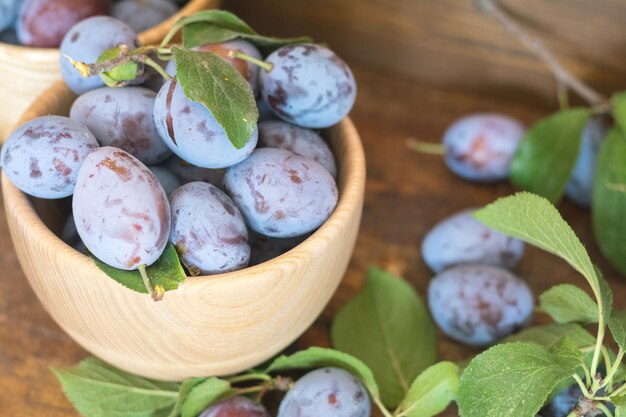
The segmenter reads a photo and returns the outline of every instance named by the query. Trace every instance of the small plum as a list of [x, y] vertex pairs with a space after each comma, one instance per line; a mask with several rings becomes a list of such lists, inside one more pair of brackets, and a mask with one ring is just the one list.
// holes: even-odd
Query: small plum
[[98, 147], [98, 142], [89, 129], [77, 121], [61, 116], [45, 116], [32, 120], [24, 124], [14, 131], [3, 146], [0, 158], [4, 172], [14, 185], [24, 192], [33, 196], [41, 198], [54, 199], [62, 198], [72, 195], [80, 167], [87, 156]]
[[254, 150], [258, 139], [258, 133], [256, 129], [242, 149], [236, 149], [227, 136], [225, 131], [208, 109], [201, 104], [190, 100], [186, 96], [176, 78], [172, 78], [164, 84], [157, 96], [154, 108], [154, 119], [159, 133], [163, 140], [170, 149], [183, 160], [199, 167], [208, 168], [225, 168], [242, 161]]
[[266, 236], [284, 238], [302, 235], [313, 231], [326, 221], [333, 211], [338, 201], [338, 191], [334, 179], [323, 167], [316, 162], [302, 157], [283, 149], [269, 148], [263, 148], [255, 150], [249, 158], [227, 170], [224, 180], [225, 189], [242, 211], [247, 223], [253, 230]]
[[237, 270], [247, 266], [250, 256], [250, 247], [248, 243], [248, 232], [242, 215], [231, 199], [222, 191], [211, 184], [200, 182], [193, 182], [184, 185], [175, 191], [170, 198], [170, 203], [172, 215], [172, 225], [170, 239], [177, 249], [183, 262], [190, 270], [206, 274], [214, 274]]
[[467, 345], [479, 347], [488, 346], [524, 327], [529, 323], [533, 310], [533, 296], [527, 284], [507, 270], [491, 266], [479, 265], [460, 265], [445, 270], [439, 274], [430, 282], [428, 292], [429, 307], [434, 320], [442, 331], [451, 338]]
[[77, 230], [86, 247], [99, 259], [112, 267], [125, 270], [134, 270], [143, 265], [148, 266], [157, 261], [168, 243], [171, 221], [170, 207], [165, 193], [158, 180], [147, 167], [134, 157], [123, 150], [111, 147], [102, 147], [90, 154], [85, 160], [78, 175], [72, 207]]
[[159, 181], [165, 192], [168, 197], [177, 189], [182, 185], [176, 175], [166, 168], [161, 166], [149, 166], [150, 171], [152, 172]]
[[437, 273], [451, 266], [462, 264], [480, 264], [496, 266], [509, 269], [514, 268], [522, 258], [524, 251], [524, 243], [520, 240], [506, 236], [484, 225], [472, 216], [473, 209], [468, 209], [445, 219], [436, 225], [426, 236], [422, 244], [422, 257], [431, 270]]
[[525, 132], [523, 125], [518, 121], [510, 117], [495, 113], [493, 114], [473, 114], [462, 118], [453, 123], [444, 133], [443, 142], [445, 150], [444, 160], [451, 171], [465, 179], [477, 182], [493, 182], [508, 179], [510, 165], [521, 141]]
[[279, 407], [278, 417], [369, 417], [371, 413], [370, 397], [361, 381], [344, 369], [328, 367], [312, 371], [301, 377], [287, 393]]
[[348, 65], [331, 50], [323, 46], [312, 44], [285, 45], [266, 57], [266, 62], [273, 67], [270, 71], [262, 70], [259, 75], [260, 89], [263, 98], [277, 116], [286, 121], [301, 126], [311, 128], [325, 128], [334, 125], [343, 119], [350, 111], [356, 99], [356, 82]]
[[111, 16], [128, 24], [135, 32], [139, 33], [151, 28], [162, 22], [174, 14], [178, 11], [178, 6], [170, 0], [123, 0], [114, 4], [111, 12]]
[[270, 417], [269, 413], [265, 407], [246, 397], [240, 396], [236, 396], [221, 401], [212, 405], [202, 412], [198, 417]]
[[153, 111], [156, 97], [156, 93], [143, 87], [136, 87], [116, 88], [104, 87], [85, 93], [77, 98], [71, 108], [70, 117], [82, 123], [92, 131], [98, 140], [101, 146], [112, 146], [126, 151], [145, 164], [149, 165], [159, 163], [171, 156], [171, 152], [158, 133], [154, 120]]
[[259, 132], [259, 147], [279, 148], [288, 150], [298, 155], [314, 160], [324, 167], [336, 179], [337, 171], [335, 160], [331, 150], [327, 144], [318, 133], [312, 130], [293, 125], [279, 120], [269, 120], [261, 122], [258, 126]]

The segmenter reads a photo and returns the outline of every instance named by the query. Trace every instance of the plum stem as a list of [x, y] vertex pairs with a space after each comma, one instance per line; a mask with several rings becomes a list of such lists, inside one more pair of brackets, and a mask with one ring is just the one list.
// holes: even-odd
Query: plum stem
[[148, 65], [154, 69], [167, 81], [171, 80], [171, 76], [155, 61], [151, 58], [147, 58], [145, 62], [146, 65]]
[[138, 267], [139, 271], [145, 286], [154, 301], [158, 301], [162, 300], [164, 293], [164, 288], [160, 285], [153, 286], [148, 276], [145, 263]]
[[552, 53], [537, 39], [533, 37], [522, 29], [513, 18], [509, 15], [492, 0], [476, 0], [478, 7], [487, 13], [491, 14], [509, 33], [515, 37], [530, 51], [546, 64], [553, 74], [557, 81], [570, 88], [592, 105], [596, 105], [608, 101], [603, 95], [572, 74], [561, 65]]
[[110, 71], [117, 67], [131, 62], [142, 63], [153, 66], [147, 62], [149, 60], [158, 66], [151, 58], [151, 55], [159, 53], [160, 49], [155, 47], [143, 47], [130, 51], [124, 45], [120, 45], [120, 54], [114, 58], [103, 62], [89, 64], [84, 62], [76, 61], [67, 55], [65, 56], [79, 73], [84, 77], [88, 77], [98, 75], [104, 72]]
[[229, 50], [228, 55], [229, 57], [234, 58], [240, 59], [249, 62], [262, 68], [267, 72], [271, 72], [273, 68], [273, 64], [257, 59], [239, 51], [233, 50]]
[[406, 146], [412, 150], [421, 153], [435, 155], [445, 155], [445, 145], [438, 143], [431, 143], [419, 141], [411, 137], [406, 140]]

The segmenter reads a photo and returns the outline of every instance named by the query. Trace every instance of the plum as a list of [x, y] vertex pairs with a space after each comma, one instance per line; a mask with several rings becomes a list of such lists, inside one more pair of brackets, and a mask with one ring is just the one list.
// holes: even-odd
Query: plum
[[288, 150], [298, 155], [314, 160], [324, 167], [335, 179], [337, 174], [337, 169], [334, 157], [329, 147], [319, 134], [312, 130], [294, 125], [278, 120], [267, 120], [258, 124], [259, 134], [259, 147], [279, 148]]
[[45, 116], [29, 121], [21, 126], [12, 133], [2, 148], [0, 157], [5, 174], [20, 190], [35, 197], [51, 199], [63, 198], [72, 195], [80, 168], [84, 160], [94, 149], [98, 148], [98, 142], [89, 129], [77, 121], [61, 116]]
[[338, 190], [332, 176], [317, 162], [304, 158], [286, 150], [273, 148], [262, 148], [255, 151], [244, 161], [228, 169], [224, 179], [225, 189], [242, 211], [247, 223], [253, 230], [266, 236], [284, 238], [302, 235], [313, 231], [326, 221], [333, 211], [338, 201]]
[[436, 225], [426, 236], [422, 244], [422, 257], [431, 270], [437, 273], [448, 267], [466, 263], [492, 265], [510, 269], [514, 268], [522, 258], [524, 251], [524, 243], [520, 240], [506, 236], [484, 225], [474, 218], [472, 213], [475, 209], [468, 209], [445, 219]]
[[231, 271], [243, 268], [248, 264], [250, 256], [250, 247], [248, 243], [248, 233], [243, 217], [234, 203], [224, 192], [211, 184], [200, 182], [192, 182], [182, 186], [173, 193], [170, 198], [170, 204], [172, 215], [172, 224], [170, 240], [175, 246], [180, 255], [182, 261], [192, 273], [213, 274]]
[[507, 270], [491, 266], [479, 265], [459, 265], [445, 270], [439, 274], [430, 282], [428, 292], [429, 307], [434, 320], [442, 331], [452, 339], [471, 346], [482, 347], [490, 345], [524, 327], [529, 323], [533, 310], [533, 296], [527, 284]]
[[150, 171], [152, 172], [159, 181], [165, 192], [168, 197], [178, 188], [182, 185], [177, 176], [165, 167], [159, 166], [149, 166]]
[[151, 28], [164, 21], [178, 11], [178, 6], [170, 0], [122, 0], [113, 5], [111, 16], [128, 24], [135, 32], [139, 33]]
[[92, 131], [98, 140], [101, 146], [111, 146], [119, 148], [129, 153], [147, 165], [156, 164], [163, 161], [171, 156], [171, 152], [158, 133], [154, 120], [153, 111], [156, 97], [156, 93], [148, 89], [140, 87], [112, 88], [104, 87], [84, 93], [73, 103], [70, 113], [70, 117], [82, 123]]
[[154, 117], [159, 134], [170, 149], [183, 160], [199, 167], [208, 168], [225, 168], [244, 160], [255, 148], [258, 138], [258, 133], [256, 129], [242, 149], [236, 149], [227, 137], [226, 133], [208, 109], [201, 104], [190, 100], [185, 95], [175, 77], [164, 84], [157, 96], [154, 108]]
[[279, 407], [278, 417], [369, 417], [371, 413], [370, 397], [361, 381], [345, 370], [338, 368], [327, 367], [312, 371], [301, 377], [287, 393]]
[[104, 86], [104, 82], [100, 76], [83, 77], [73, 66], [67, 58], [68, 57], [76, 61], [84, 62], [88, 64], [95, 63], [105, 50], [116, 47], [121, 44], [126, 45], [132, 49], [138, 47], [138, 43], [135, 32], [123, 22], [108, 16], [95, 16], [84, 20], [72, 27], [65, 36], [60, 46], [60, 59], [61, 75], [70, 89], [77, 94], [82, 94], [88, 91]]
[[165, 193], [158, 180], [146, 166], [125, 151], [111, 147], [102, 147], [90, 154], [85, 160], [78, 175], [72, 207], [77, 230], [86, 247], [99, 259], [112, 267], [125, 270], [134, 270], [144, 265], [148, 266], [157, 261], [168, 243], [171, 221], [170, 207]]
[[287, 45], [273, 52], [266, 60], [272, 67], [271, 71], [262, 70], [259, 75], [260, 88], [262, 97], [278, 117], [286, 121], [300, 126], [312, 128], [325, 128], [334, 125], [343, 119], [350, 111], [356, 99], [356, 82], [348, 65], [331, 50], [322, 46], [313, 44]]
[[212, 405], [202, 412], [198, 417], [270, 417], [270, 414], [264, 406], [255, 402], [247, 397], [236, 396], [221, 401]]
[[444, 160], [451, 171], [465, 179], [477, 182], [493, 182], [508, 179], [510, 165], [522, 139], [525, 132], [524, 126], [518, 121], [508, 116], [492, 113], [484, 114], [471, 114], [456, 121], [444, 132], [443, 141], [445, 152]]

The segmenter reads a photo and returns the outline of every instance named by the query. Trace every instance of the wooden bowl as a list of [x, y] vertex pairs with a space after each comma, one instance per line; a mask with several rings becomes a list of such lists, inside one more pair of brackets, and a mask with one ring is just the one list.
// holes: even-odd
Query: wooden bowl
[[[59, 64], [59, 50], [55, 48], [34, 48], [0, 42], [0, 91], [2, 95], [0, 102], [0, 142], [4, 142], [13, 130], [17, 121], [30, 104], [45, 91], [56, 81], [61, 79]], [[139, 40], [143, 45], [158, 44], [175, 22], [181, 17], [192, 14], [200, 10], [219, 7], [221, 0], [190, 0], [178, 13], [160, 24], [139, 34]]]
[[[166, 380], [180, 380], [188, 377], [232, 374], [259, 364], [280, 352], [306, 330], [321, 312], [338, 286], [350, 260], [359, 226], [363, 202], [365, 178], [365, 159], [359, 136], [351, 121], [347, 119], [325, 132], [338, 162], [340, 199], [336, 209], [328, 221], [307, 240], [286, 254], [265, 263], [239, 271], [218, 275], [189, 278], [178, 290], [166, 293], [162, 301], [154, 303], [149, 296], [126, 289], [101, 272], [89, 258], [68, 246], [57, 236], [69, 212], [69, 201], [32, 200], [15, 188], [3, 172], [2, 187], [10, 232], [22, 267], [33, 289], [48, 312], [71, 337], [90, 352], [121, 369], [147, 377]], [[63, 82], [58, 82], [35, 102], [19, 123], [44, 115], [52, 114], [67, 115], [75, 97]]]

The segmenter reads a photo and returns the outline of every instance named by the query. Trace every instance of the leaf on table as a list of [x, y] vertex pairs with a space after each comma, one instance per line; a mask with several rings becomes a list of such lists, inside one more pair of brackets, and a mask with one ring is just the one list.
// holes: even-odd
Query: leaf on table
[[228, 63], [217, 55], [210, 52], [199, 52], [173, 47], [173, 54], [177, 67], [177, 73], [176, 82], [180, 83], [185, 95], [189, 100], [200, 103], [206, 107], [224, 130], [227, 136], [235, 148], [240, 149], [245, 146], [256, 129], [259, 116], [254, 95], [249, 83]]
[[557, 202], [561, 197], [569, 180], [577, 159], [580, 147], [582, 132], [591, 114], [587, 108], [572, 108], [555, 113], [534, 124], [526, 133], [511, 164], [510, 173], [512, 183], [523, 189], [543, 196], [553, 202]]
[[545, 198], [526, 192], [521, 192], [512, 196], [501, 198], [474, 213], [475, 217], [484, 224], [502, 233], [522, 240], [558, 256], [567, 262], [577, 271], [583, 275], [590, 285], [601, 309], [600, 313], [606, 321], [610, 315], [612, 302], [612, 295], [610, 289], [601, 275], [592, 263], [586, 250], [572, 229], [563, 219], [555, 207]]
[[[174, 290], [178, 288], [181, 283], [185, 281], [186, 276], [179, 259], [177, 252], [172, 244], [168, 243], [165, 250], [159, 259], [152, 265], [147, 267], [146, 270], [153, 287], [160, 286], [166, 291]], [[140, 274], [138, 270], [130, 271], [126, 271], [111, 267], [98, 259], [92, 254], [87, 252], [98, 268], [114, 280], [128, 288], [137, 292], [144, 293], [148, 293]]]
[[615, 127], [607, 135], [602, 145], [598, 158], [593, 190], [592, 207], [592, 223], [595, 236], [602, 253], [611, 263], [617, 269], [623, 274], [626, 273], [626, 221], [624, 221], [624, 213], [626, 213], [626, 139], [621, 128]]
[[418, 376], [412, 384], [406, 396], [399, 405], [394, 414], [395, 417], [432, 417], [442, 412], [456, 398], [459, 380], [459, 370], [457, 366], [450, 362], [440, 362], [428, 368]]
[[68, 369], [52, 369], [62, 386], [64, 393], [82, 415], [86, 417], [164, 417], [168, 415], [175, 404], [178, 396], [179, 384], [155, 381], [132, 375], [117, 369], [95, 358], [89, 358], [82, 361], [77, 365]]
[[572, 350], [573, 343], [569, 341], [564, 342], [560, 340], [554, 348], [548, 349], [533, 343], [508, 343], [495, 346], [474, 358], [461, 376], [457, 401], [461, 415], [465, 417], [534, 417], [544, 403], [551, 390], [562, 380], [572, 375], [580, 364]]
[[288, 356], [283, 355], [277, 358], [269, 365], [267, 372], [276, 372], [300, 369], [306, 369], [324, 367], [336, 367], [344, 369], [360, 379], [373, 397], [380, 398], [380, 393], [378, 385], [370, 368], [360, 360], [346, 353], [331, 349], [312, 347], [308, 349]]
[[362, 291], [354, 298], [335, 316], [331, 330], [333, 346], [358, 358], [369, 366], [380, 386], [382, 403], [391, 408], [397, 406], [407, 393], [411, 382], [437, 359], [437, 349], [435, 328], [426, 308], [413, 288], [405, 281], [375, 267], [370, 267], [366, 284]]
[[191, 386], [186, 396], [182, 401], [181, 412], [181, 417], [196, 417], [212, 404], [229, 396], [233, 395], [230, 382], [217, 378], [207, 378], [201, 381], [194, 381], [190, 382]]
[[194, 387], [207, 379], [208, 378], [191, 378], [182, 382], [180, 385], [178, 397], [174, 407], [171, 411], [168, 417], [177, 417], [181, 415], [182, 409], [182, 404], [187, 398], [189, 394]]
[[586, 292], [574, 285], [568, 284], [561, 284], [553, 287], [541, 294], [540, 299], [540, 307], [558, 323], [566, 323], [575, 322], [585, 324], [594, 323], [598, 321], [598, 306]]

